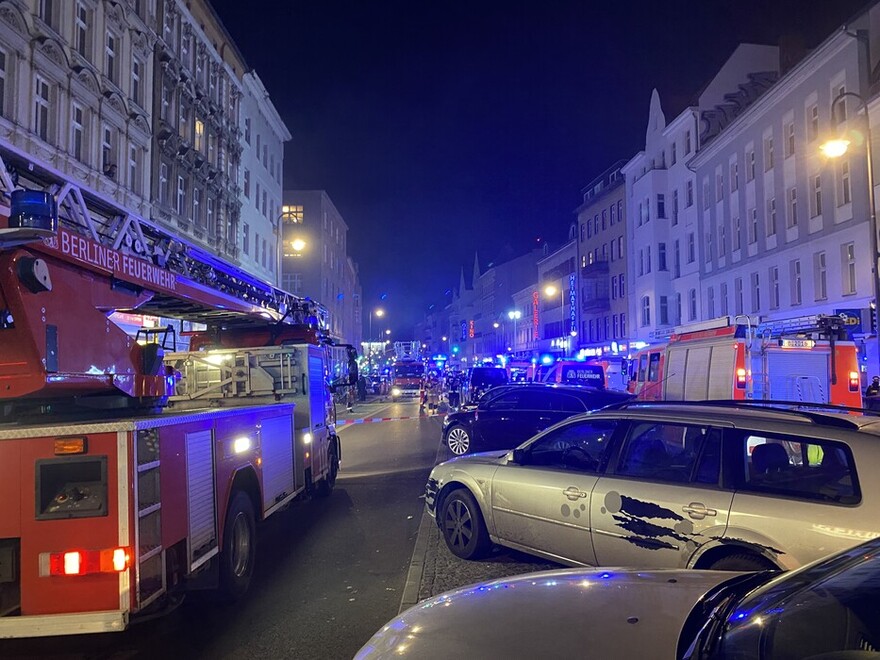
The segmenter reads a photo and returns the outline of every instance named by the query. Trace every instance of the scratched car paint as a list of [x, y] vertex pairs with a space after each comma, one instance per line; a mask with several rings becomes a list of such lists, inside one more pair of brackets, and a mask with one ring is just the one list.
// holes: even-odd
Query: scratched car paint
[[858, 478], [880, 463], [880, 420], [873, 417], [731, 404], [627, 404], [615, 409], [575, 416], [540, 433], [514, 451], [485, 453], [456, 458], [434, 467], [426, 490], [426, 506], [437, 522], [452, 553], [473, 560], [485, 555], [493, 542], [570, 565], [631, 566], [659, 568], [711, 568], [733, 570], [792, 569], [880, 534], [880, 482]]

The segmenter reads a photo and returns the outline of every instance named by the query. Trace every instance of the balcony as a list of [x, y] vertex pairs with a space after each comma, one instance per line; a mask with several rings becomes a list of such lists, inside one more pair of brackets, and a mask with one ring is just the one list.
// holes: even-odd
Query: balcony
[[607, 279], [609, 272], [609, 261], [606, 259], [599, 259], [591, 264], [587, 264], [581, 268], [581, 277], [586, 280]]

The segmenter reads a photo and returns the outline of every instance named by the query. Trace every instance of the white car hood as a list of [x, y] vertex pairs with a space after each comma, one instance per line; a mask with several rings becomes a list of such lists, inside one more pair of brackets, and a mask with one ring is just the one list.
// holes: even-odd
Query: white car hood
[[672, 570], [642, 571], [630, 570], [566, 569], [529, 574], [472, 585], [428, 599], [407, 610], [376, 633], [359, 652], [355, 658], [490, 658], [674, 658], [682, 626], [696, 602], [712, 587], [737, 575], [731, 572]]

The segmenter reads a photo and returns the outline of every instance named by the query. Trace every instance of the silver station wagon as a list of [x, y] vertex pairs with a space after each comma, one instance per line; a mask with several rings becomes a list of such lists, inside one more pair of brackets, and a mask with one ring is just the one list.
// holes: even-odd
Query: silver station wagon
[[488, 553], [493, 542], [570, 565], [619, 566], [737, 570], [792, 569], [880, 534], [880, 417], [740, 402], [667, 403], [632, 403], [570, 418], [546, 430], [514, 450], [459, 457], [435, 466], [426, 487], [426, 509], [434, 516], [450, 550], [461, 558], [476, 559]]

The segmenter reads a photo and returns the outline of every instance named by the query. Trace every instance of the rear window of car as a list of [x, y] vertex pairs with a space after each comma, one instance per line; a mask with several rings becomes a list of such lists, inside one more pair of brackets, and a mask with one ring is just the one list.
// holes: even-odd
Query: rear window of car
[[507, 373], [502, 369], [491, 368], [487, 369], [475, 369], [471, 376], [471, 384], [477, 386], [492, 385], [503, 384], [507, 382]]
[[776, 494], [804, 499], [851, 505], [858, 503], [861, 499], [852, 452], [847, 445], [837, 442], [765, 433], [745, 432], [738, 442], [743, 459], [742, 490], [760, 493]]
[[633, 424], [622, 449], [615, 474], [675, 483], [687, 483], [693, 480], [701, 483], [712, 484], [718, 482], [720, 467], [721, 430], [705, 426], [657, 422], [641, 422]]

